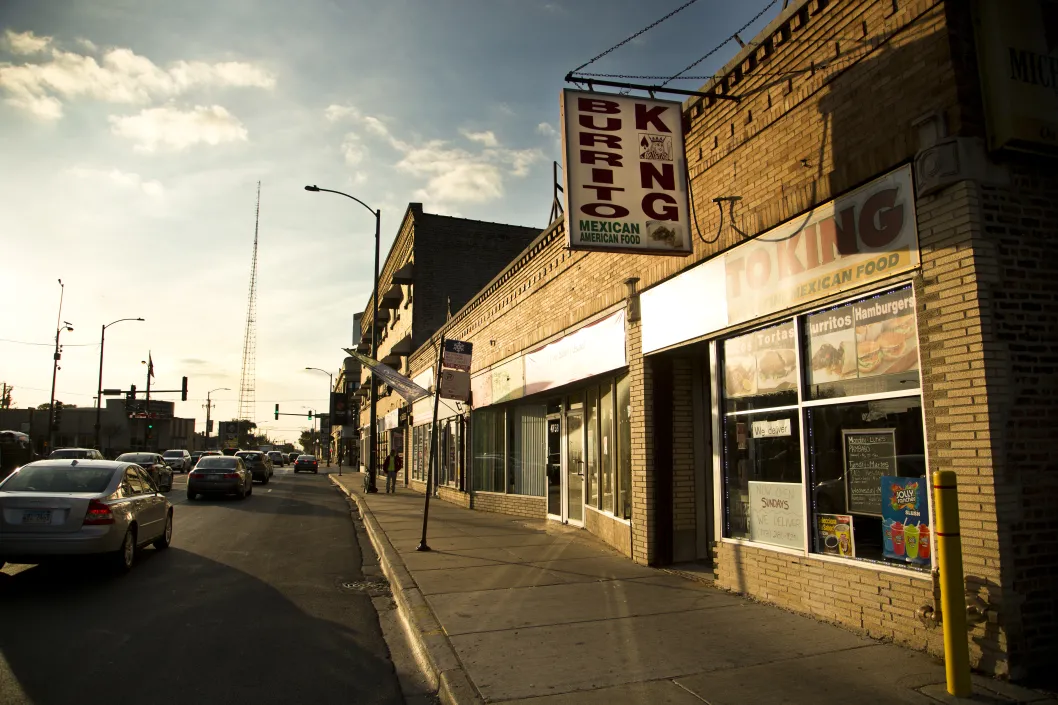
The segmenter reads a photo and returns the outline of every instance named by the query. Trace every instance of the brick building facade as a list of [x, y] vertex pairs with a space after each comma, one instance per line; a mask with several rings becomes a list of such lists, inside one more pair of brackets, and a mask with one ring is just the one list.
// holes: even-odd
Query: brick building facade
[[[1058, 655], [1054, 625], [1058, 615], [1058, 474], [1051, 421], [1058, 419], [1058, 319], [1055, 172], [1049, 157], [998, 149], [979, 58], [982, 33], [968, 4], [933, 0], [793, 2], [682, 108], [694, 223], [694, 253], [685, 258], [579, 252], [567, 249], [562, 218], [540, 234], [442, 326], [445, 336], [474, 343], [471, 405], [453, 405], [438, 428], [440, 497], [475, 509], [555, 519], [583, 527], [642, 564], [709, 561], [721, 586], [878, 637], [941, 655], [941, 631], [922, 615], [936, 606], [939, 587], [932, 552], [928, 472], [951, 468], [959, 477], [967, 594], [985, 618], [968, 634], [974, 665], [987, 672], [1018, 679], [1042, 672]], [[837, 284], [831, 291], [806, 285], [753, 299], [746, 315], [732, 313], [733, 278], [755, 297], [771, 257], [782, 279], [820, 266]], [[432, 413], [410, 408], [404, 435], [405, 483], [422, 492]], [[890, 487], [920, 490], [922, 517], [899, 522], [872, 508]], [[406, 371], [428, 381], [436, 356], [436, 335], [410, 353]], [[883, 241], [907, 236], [914, 245], [887, 250]], [[726, 288], [728, 310], [717, 324], [717, 298]], [[835, 335], [844, 317], [864, 324]], [[739, 359], [755, 366], [742, 377]]]

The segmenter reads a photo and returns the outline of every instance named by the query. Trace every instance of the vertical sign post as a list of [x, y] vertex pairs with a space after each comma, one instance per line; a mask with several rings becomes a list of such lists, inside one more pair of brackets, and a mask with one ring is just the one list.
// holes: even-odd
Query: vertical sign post
[[440, 378], [442, 361], [443, 357], [441, 353], [445, 346], [445, 338], [442, 333], [440, 341], [435, 380], [433, 412], [433, 418], [431, 422], [431, 441], [428, 464], [423, 523], [421, 541], [415, 550], [424, 552], [431, 550], [426, 540], [428, 521], [430, 497], [432, 490], [432, 482], [435, 470], [434, 466], [437, 459], [437, 431], [436, 427], [440, 393]]

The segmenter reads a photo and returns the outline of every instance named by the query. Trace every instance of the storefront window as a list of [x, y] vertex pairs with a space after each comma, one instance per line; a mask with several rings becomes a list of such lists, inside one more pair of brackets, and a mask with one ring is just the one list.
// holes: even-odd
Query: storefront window
[[613, 393], [611, 380], [607, 380], [600, 388], [599, 403], [600, 449], [600, 461], [602, 481], [601, 487], [602, 510], [610, 512], [614, 512], [614, 468], [613, 417]]
[[929, 569], [930, 563], [930, 524], [926, 498], [927, 487], [921, 399], [917, 395], [847, 404], [812, 406], [804, 411], [812, 494], [812, 552]]
[[614, 513], [622, 519], [631, 519], [631, 417], [632, 409], [630, 395], [630, 382], [628, 374], [623, 374], [616, 380], [616, 410], [618, 449], [617, 496], [617, 509]]
[[913, 293], [909, 287], [806, 316], [805, 322], [806, 344], [808, 362], [806, 399], [821, 399], [905, 391], [919, 388], [917, 335]]
[[804, 535], [803, 530], [804, 518], [801, 479], [795, 328], [792, 321], [727, 340], [723, 344], [723, 417], [722, 421], [725, 536], [803, 549]]
[[505, 492], [506, 415], [503, 409], [486, 408], [474, 411], [472, 417], [473, 457], [472, 461], [473, 489], [478, 491], [497, 492]]
[[[719, 343], [724, 536], [804, 550], [812, 553], [927, 570], [931, 567], [931, 533], [918, 360], [917, 322], [912, 288], [903, 287], [808, 315]], [[802, 484], [802, 472], [808, 480], [807, 490]]]
[[599, 430], [598, 426], [599, 410], [598, 390], [594, 387], [587, 390], [586, 399], [586, 504], [599, 509], [599, 489], [600, 485], [599, 472], [600, 468], [599, 447]]

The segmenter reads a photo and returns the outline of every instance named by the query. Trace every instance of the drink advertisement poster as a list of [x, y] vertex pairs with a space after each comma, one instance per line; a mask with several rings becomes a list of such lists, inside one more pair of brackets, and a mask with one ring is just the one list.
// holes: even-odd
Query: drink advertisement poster
[[930, 528], [926, 494], [928, 487], [925, 477], [908, 477], [882, 476], [881, 480], [882, 510], [883, 553], [886, 558], [922, 565], [930, 565]]
[[853, 529], [853, 519], [852, 515], [818, 514], [817, 551], [822, 554], [837, 555], [844, 557], [855, 557], [855, 543]]
[[828, 385], [849, 380], [918, 372], [918, 346], [914, 298], [910, 287], [886, 294], [812, 315], [808, 317], [810, 369], [809, 378], [811, 385]]
[[797, 390], [796, 344], [793, 321], [724, 341], [725, 394], [726, 398], [734, 398]]

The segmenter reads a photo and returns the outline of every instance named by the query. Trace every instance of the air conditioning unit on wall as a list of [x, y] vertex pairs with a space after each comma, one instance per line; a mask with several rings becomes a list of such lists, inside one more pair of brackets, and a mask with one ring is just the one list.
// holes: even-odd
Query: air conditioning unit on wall
[[[914, 169], [916, 196], [919, 198], [933, 194], [955, 183], [966, 180], [985, 181], [989, 174], [989, 166], [983, 141], [977, 138], [949, 137], [937, 141], [932, 145], [918, 152], [914, 161]], [[995, 174], [991, 174], [991, 181], [995, 180]]]

